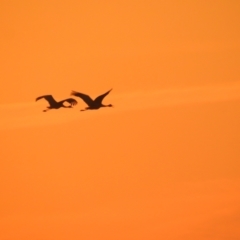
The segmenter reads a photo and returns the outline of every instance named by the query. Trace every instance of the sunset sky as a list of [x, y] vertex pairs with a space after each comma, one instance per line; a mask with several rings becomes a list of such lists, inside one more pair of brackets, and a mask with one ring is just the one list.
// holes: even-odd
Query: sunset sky
[[[240, 0], [210, 0], [167, 0], [104, 0], [100, 1], [62, 0], [2, 0], [0, 10], [0, 82], [0, 131], [1, 135], [0, 164], [0, 240], [143, 240], [240, 240], [240, 72]], [[112, 88], [113, 89], [103, 102], [115, 106], [94, 111], [79, 112], [87, 105], [79, 98], [75, 98], [79, 104], [72, 109], [62, 109], [42, 112], [49, 104], [44, 100], [34, 101], [40, 95], [51, 94], [58, 100], [69, 98], [72, 90], [88, 94], [94, 98]]]

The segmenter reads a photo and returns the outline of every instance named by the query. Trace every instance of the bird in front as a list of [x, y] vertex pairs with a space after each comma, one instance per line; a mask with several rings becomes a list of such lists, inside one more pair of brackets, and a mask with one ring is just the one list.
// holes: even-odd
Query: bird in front
[[89, 106], [82, 110], [80, 111], [90, 110], [94, 110], [98, 109], [102, 107], [113, 107], [113, 105], [111, 104], [106, 105], [102, 104], [102, 100], [103, 100], [105, 96], [107, 96], [112, 89], [110, 89], [110, 90], [103, 94], [97, 97], [93, 100], [90, 96], [79, 92], [73, 91], [72, 90], [71, 95], [79, 97]]
[[[48, 105], [47, 109], [43, 110], [43, 112], [46, 112], [50, 110], [51, 109], [58, 109], [62, 107], [65, 108], [71, 108], [76, 105], [77, 105], [77, 101], [76, 100], [72, 98], [68, 98], [58, 102], [54, 99], [52, 95], [42, 95], [44, 96], [40, 96], [36, 98], [36, 102], [37, 101], [44, 98], [47, 102], [48, 100], [49, 106]], [[65, 102], [69, 103], [71, 105], [64, 105]]]

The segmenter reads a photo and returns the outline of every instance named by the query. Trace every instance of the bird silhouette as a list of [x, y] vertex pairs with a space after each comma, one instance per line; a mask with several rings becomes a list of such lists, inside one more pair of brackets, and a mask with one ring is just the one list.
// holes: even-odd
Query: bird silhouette
[[95, 98], [94, 100], [89, 96], [85, 94], [79, 92], [73, 91], [72, 90], [71, 95], [79, 97], [89, 106], [85, 108], [80, 111], [91, 110], [98, 109], [102, 107], [113, 107], [113, 105], [111, 104], [106, 105], [102, 104], [102, 100], [103, 100], [105, 96], [107, 96], [112, 89], [110, 89], [110, 90], [103, 94]]
[[[57, 102], [53, 97], [52, 95], [42, 95], [44, 96], [40, 96], [36, 98], [36, 102], [37, 101], [43, 98], [48, 101], [49, 105], [50, 106], [46, 107], [48, 108], [42, 111], [45, 112], [51, 109], [58, 109], [62, 107], [65, 108], [71, 108], [76, 105], [77, 105], [77, 101], [75, 99], [71, 98], [65, 99], [61, 101]], [[66, 106], [65, 107], [64, 102], [67, 102], [71, 105]]]

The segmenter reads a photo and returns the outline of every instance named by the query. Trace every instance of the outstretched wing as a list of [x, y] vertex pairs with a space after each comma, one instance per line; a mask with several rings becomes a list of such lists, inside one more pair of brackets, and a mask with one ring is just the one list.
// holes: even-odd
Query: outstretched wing
[[71, 95], [79, 97], [89, 106], [90, 106], [93, 104], [93, 100], [90, 98], [91, 97], [87, 95], [79, 92], [73, 91], [72, 90]]
[[67, 98], [69, 99], [65, 99], [60, 102], [62, 103], [67, 102], [72, 106], [78, 105], [76, 104], [78, 103], [75, 99], [71, 98]]
[[110, 90], [103, 94], [97, 97], [94, 101], [96, 103], [101, 104], [101, 103], [104, 98], [104, 97], [108, 95], [112, 89], [110, 89]]
[[56, 102], [54, 98], [53, 99], [52, 95], [42, 95], [44, 96], [40, 96], [36, 98], [36, 102], [37, 101], [43, 98], [48, 101], [50, 105], [54, 105]]

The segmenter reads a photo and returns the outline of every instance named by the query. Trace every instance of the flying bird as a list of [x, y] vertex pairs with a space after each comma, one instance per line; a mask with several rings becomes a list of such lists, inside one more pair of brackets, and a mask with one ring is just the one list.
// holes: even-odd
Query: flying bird
[[[37, 101], [44, 98], [47, 102], [48, 100], [49, 106], [47, 107], [48, 108], [42, 111], [45, 112], [51, 109], [58, 109], [62, 107], [65, 108], [71, 108], [76, 105], [77, 105], [77, 101], [75, 99], [71, 98], [65, 99], [61, 101], [57, 102], [53, 97], [52, 95], [42, 95], [44, 96], [40, 96], [36, 98], [36, 102]], [[65, 102], [69, 103], [71, 105], [64, 105]]]
[[107, 96], [112, 89], [110, 89], [110, 90], [103, 94], [97, 97], [93, 100], [91, 97], [85, 94], [79, 92], [73, 91], [72, 90], [71, 95], [78, 97], [79, 97], [89, 106], [84, 109], [83, 109], [80, 111], [91, 110], [98, 109], [102, 107], [113, 107], [113, 105], [111, 104], [106, 105], [102, 104], [102, 100], [103, 100], [105, 96]]

